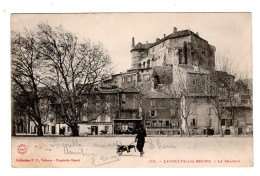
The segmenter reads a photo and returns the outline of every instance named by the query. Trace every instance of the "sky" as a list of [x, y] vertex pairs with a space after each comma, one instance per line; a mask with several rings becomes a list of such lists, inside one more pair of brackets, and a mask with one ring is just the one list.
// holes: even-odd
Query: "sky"
[[46, 22], [53, 26], [57, 26], [61, 25], [67, 30], [77, 34], [80, 38], [89, 39], [94, 42], [101, 42], [110, 55], [114, 66], [115, 73], [123, 72], [131, 68], [131, 52], [130, 54], [132, 37], [135, 37], [135, 43], [155, 42], [156, 38], [163, 38], [164, 34], [168, 35], [173, 32], [173, 27], [176, 27], [178, 31], [181, 30], [189, 29], [194, 32], [198, 32], [200, 36], [216, 47], [216, 56], [221, 55], [226, 57], [232, 60], [235, 67], [242, 71], [249, 70], [249, 76], [252, 77], [252, 30], [251, 13], [100, 13], [96, 14], [13, 14], [11, 17], [11, 30], [22, 32], [25, 28], [34, 30], [40, 22]]

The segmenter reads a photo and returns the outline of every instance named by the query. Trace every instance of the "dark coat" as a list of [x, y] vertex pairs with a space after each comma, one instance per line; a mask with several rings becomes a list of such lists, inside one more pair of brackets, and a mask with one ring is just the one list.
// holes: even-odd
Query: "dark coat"
[[137, 148], [139, 152], [143, 152], [144, 142], [145, 144], [145, 138], [147, 135], [146, 134], [146, 130], [142, 128], [139, 130], [138, 131], [137, 135], [135, 139], [137, 142]]
[[136, 139], [138, 143], [139, 140], [140, 142], [144, 142], [145, 140], [146, 135], [147, 137], [146, 132], [146, 130], [142, 128], [143, 129], [138, 130], [137, 137], [136, 135], [135, 141]]

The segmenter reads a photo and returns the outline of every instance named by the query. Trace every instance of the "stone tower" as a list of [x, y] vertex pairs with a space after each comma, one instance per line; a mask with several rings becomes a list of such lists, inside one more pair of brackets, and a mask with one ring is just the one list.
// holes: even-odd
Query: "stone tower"
[[131, 51], [130, 51], [132, 55], [131, 62], [132, 60], [131, 67], [132, 69], [136, 69], [141, 68], [141, 64], [142, 58], [146, 58], [148, 55], [148, 51], [149, 45], [147, 44], [143, 44], [139, 42], [136, 46], [135, 44], [135, 40], [133, 36], [132, 40]]

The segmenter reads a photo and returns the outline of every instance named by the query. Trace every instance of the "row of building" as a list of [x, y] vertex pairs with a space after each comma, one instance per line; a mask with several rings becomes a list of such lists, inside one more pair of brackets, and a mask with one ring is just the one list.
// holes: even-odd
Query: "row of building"
[[[197, 135], [219, 134], [221, 129], [225, 135], [233, 134], [244, 135], [253, 133], [252, 104], [252, 82], [249, 80], [235, 80], [235, 77], [225, 72], [215, 70], [215, 54], [216, 48], [210, 44], [196, 33], [189, 30], [178, 31], [177, 28], [173, 28], [173, 32], [169, 35], [164, 35], [162, 39], [158, 39], [153, 43], [146, 42], [145, 44], [139, 43], [135, 44], [135, 40], [133, 37], [131, 50], [132, 58], [132, 65], [130, 69], [123, 73], [115, 74], [103, 81], [94, 88], [93, 92], [93, 96], [84, 102], [81, 111], [81, 115], [78, 125], [80, 135], [134, 134], [139, 124], [143, 124], [147, 130], [148, 135], [162, 134], [177, 135], [183, 133]], [[45, 135], [71, 135], [71, 130], [58, 116], [54, 110], [46, 114], [46, 120], [44, 124], [43, 129]], [[15, 126], [16, 134], [35, 134], [37, 130], [35, 124], [23, 115], [19, 116]], [[214, 102], [219, 102], [223, 110], [223, 114], [220, 120], [216, 112], [218, 106]], [[233, 98], [228, 100], [228, 96]]]

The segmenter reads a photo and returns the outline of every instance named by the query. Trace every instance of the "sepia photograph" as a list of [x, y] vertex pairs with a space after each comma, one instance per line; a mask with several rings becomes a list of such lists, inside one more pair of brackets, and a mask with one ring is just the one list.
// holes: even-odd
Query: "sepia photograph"
[[13, 13], [11, 17], [10, 46], [11, 88], [11, 165], [15, 168], [145, 168], [228, 167], [250, 167], [254, 166], [253, 129], [253, 72], [252, 49], [252, 13], [106, 13], [32, 14]]

